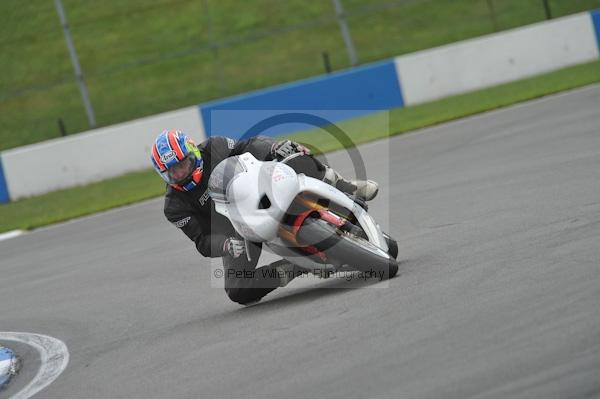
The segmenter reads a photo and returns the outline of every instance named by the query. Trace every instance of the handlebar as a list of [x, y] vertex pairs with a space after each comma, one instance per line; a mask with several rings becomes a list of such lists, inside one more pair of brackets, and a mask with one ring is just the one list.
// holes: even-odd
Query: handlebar
[[300, 152], [299, 153], [295, 153], [288, 156], [280, 161], [278, 162], [286, 164], [293, 159], [298, 158], [296, 157], [304, 156], [305, 154]]

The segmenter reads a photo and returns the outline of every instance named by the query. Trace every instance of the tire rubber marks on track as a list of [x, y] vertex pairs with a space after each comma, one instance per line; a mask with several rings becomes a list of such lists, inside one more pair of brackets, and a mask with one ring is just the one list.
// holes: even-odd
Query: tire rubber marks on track
[[27, 399], [40, 391], [53, 382], [65, 369], [69, 361], [69, 353], [65, 344], [61, 341], [55, 338], [45, 335], [29, 333], [11, 332], [0, 332], [0, 340], [13, 341], [19, 342], [30, 346], [36, 349], [40, 355], [40, 367], [34, 378], [20, 391], [11, 397], [14, 399]]

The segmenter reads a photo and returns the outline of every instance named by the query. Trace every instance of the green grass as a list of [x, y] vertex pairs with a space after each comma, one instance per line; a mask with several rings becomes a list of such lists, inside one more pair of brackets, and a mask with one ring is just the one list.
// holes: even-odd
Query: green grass
[[[323, 72], [321, 53], [328, 50], [334, 70], [350, 66], [330, 0], [256, 0], [244, 2], [231, 0], [207, 0], [209, 14], [203, 7], [204, 0], [139, 0], [117, 1], [63, 0], [99, 125], [103, 126], [268, 86], [312, 76]], [[57, 120], [62, 117], [70, 134], [88, 129], [86, 118], [53, 2], [49, 0], [2, 0], [0, 4], [0, 13], [3, 17], [0, 34], [0, 150], [59, 136]], [[488, 0], [343, 0], [360, 61], [364, 63], [539, 21], [545, 18], [541, 0], [494, 0], [497, 26], [493, 27]], [[555, 17], [600, 7], [600, 0], [549, 0]], [[210, 43], [216, 41], [220, 47], [217, 52], [210, 49]]]
[[129, 174], [85, 186], [55, 191], [47, 194], [0, 205], [0, 232], [16, 229], [30, 229], [102, 211], [155, 197], [165, 192], [165, 186], [163, 180], [158, 177], [154, 171], [144, 171]]
[[[565, 69], [541, 76], [457, 96], [417, 106], [392, 110], [389, 114], [389, 126], [382, 126], [380, 117], [374, 115], [341, 123], [340, 127], [350, 136], [352, 145], [383, 138], [408, 131], [512, 104], [518, 102], [600, 81], [600, 61]], [[16, 229], [29, 229], [89, 214], [161, 195], [165, 188], [162, 180], [152, 171], [131, 174], [82, 187], [57, 191], [40, 196], [0, 205], [0, 232]], [[308, 144], [320, 152], [326, 152], [342, 148], [343, 144], [316, 129], [292, 135], [294, 139]]]

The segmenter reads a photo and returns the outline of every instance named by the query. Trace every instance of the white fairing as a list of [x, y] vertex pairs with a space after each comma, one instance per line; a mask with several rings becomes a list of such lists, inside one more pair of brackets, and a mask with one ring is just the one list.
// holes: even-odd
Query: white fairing
[[259, 161], [248, 152], [239, 156], [226, 159], [214, 169], [209, 182], [210, 193], [215, 203], [216, 211], [229, 219], [236, 230], [243, 238], [249, 241], [266, 243], [275, 253], [303, 267], [312, 268], [317, 267], [309, 258], [303, 259], [287, 248], [278, 236], [279, 227], [285, 214], [299, 193], [308, 192], [329, 200], [351, 211], [357, 218], [371, 243], [382, 253], [388, 252], [387, 244], [380, 229], [368, 213], [351, 199], [339, 190], [321, 181], [301, 174], [297, 175], [295, 171], [284, 163], [272, 161], [265, 162]]
[[[245, 239], [256, 242], [268, 242], [277, 238], [277, 232], [282, 218], [299, 191], [299, 185], [298, 178], [294, 170], [285, 164], [276, 162], [263, 162], [256, 160], [249, 152], [239, 156], [239, 160], [246, 172], [238, 173], [226, 189], [226, 202], [217, 202], [217, 211], [230, 219], [237, 232]], [[270, 203], [270, 207], [263, 209], [259, 206], [265, 196]]]

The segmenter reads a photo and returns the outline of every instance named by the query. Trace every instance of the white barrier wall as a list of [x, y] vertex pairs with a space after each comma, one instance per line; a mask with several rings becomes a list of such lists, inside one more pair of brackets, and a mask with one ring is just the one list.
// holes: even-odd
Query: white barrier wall
[[412, 105], [536, 75], [565, 67], [598, 59], [599, 51], [591, 15], [587, 12], [512, 30], [401, 56], [395, 59], [399, 79], [402, 88], [405, 105]]
[[84, 133], [26, 146], [2, 152], [2, 161], [6, 183], [11, 200], [44, 193], [55, 190], [93, 182], [135, 171], [151, 168], [150, 151], [153, 141], [162, 130], [176, 128], [184, 131], [197, 142], [204, 141], [204, 132], [197, 106], [182, 109], [103, 128], [97, 129]]

